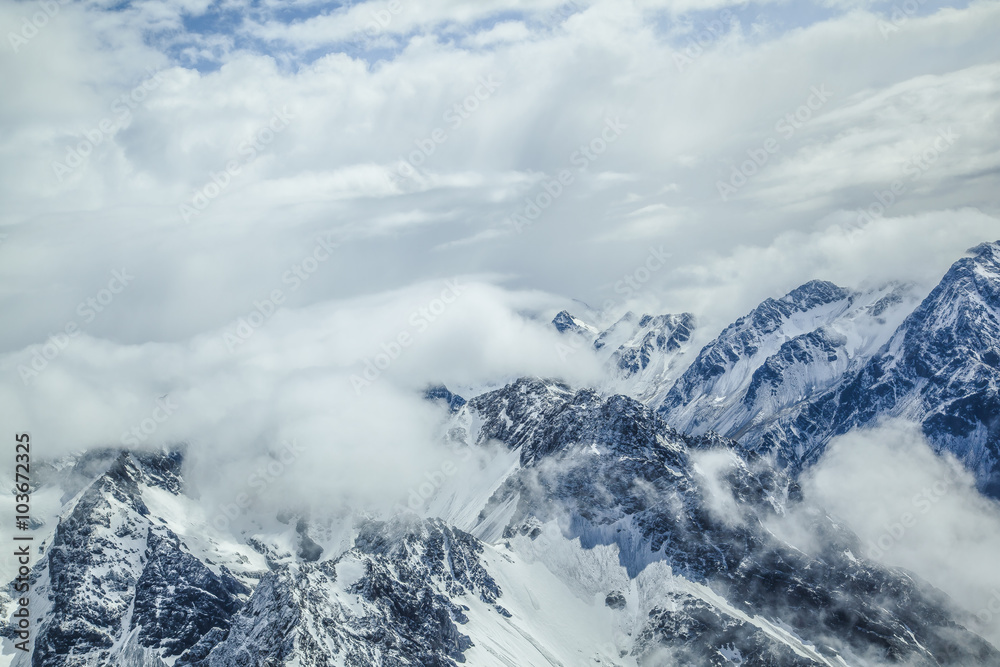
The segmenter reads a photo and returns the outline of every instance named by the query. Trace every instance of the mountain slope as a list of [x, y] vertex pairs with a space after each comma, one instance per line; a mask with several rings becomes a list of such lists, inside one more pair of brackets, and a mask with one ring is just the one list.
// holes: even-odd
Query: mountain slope
[[654, 316], [646, 315], [638, 316], [630, 311], [603, 331], [573, 316], [566, 311], [561, 311], [551, 322], [559, 332], [571, 337], [573, 343], [560, 352], [563, 356], [582, 347], [591, 350], [604, 364], [608, 371], [608, 379], [600, 388], [608, 393], [622, 393], [647, 402], [660, 402], [663, 394], [685, 367], [687, 357], [691, 350], [691, 341], [697, 325], [695, 317], [689, 313]]
[[388, 523], [367, 523], [360, 531], [351, 550], [335, 560], [284, 565], [263, 580], [246, 606], [234, 620], [229, 636], [212, 650], [203, 664], [214, 667], [245, 664], [247, 658], [275, 664], [330, 665], [334, 664], [363, 665], [383, 664], [449, 666], [464, 660], [464, 652], [473, 644], [456, 626], [467, 621], [467, 607], [458, 603], [468, 595], [494, 607], [496, 615], [508, 613], [495, 603], [501, 591], [479, 562], [482, 546], [470, 536], [435, 522], [411, 523], [399, 520]]
[[814, 281], [798, 288], [780, 299], [769, 299], [729, 327], [701, 351], [696, 359], [667, 393], [659, 409], [664, 418], [681, 430], [698, 434], [711, 430], [739, 439], [753, 441], [762, 427], [785, 411], [811, 401], [842, 381], [845, 375], [857, 370], [887, 341], [901, 321], [917, 304], [911, 287], [894, 284], [866, 292], [850, 291], [827, 282]]
[[[441, 433], [466, 468], [446, 477], [416, 515], [378, 516], [363, 508], [260, 512], [243, 529], [214, 527], [184, 479], [182, 454], [101, 450], [37, 468], [35, 497], [60, 503], [59, 515], [41, 513], [31, 608], [40, 620], [33, 655], [14, 654], [6, 630], [0, 665], [164, 667], [391, 665], [489, 666], [580, 665], [882, 666], [999, 665], [1000, 652], [968, 629], [972, 621], [939, 592], [905, 572], [865, 560], [859, 538], [802, 497], [795, 477], [836, 434], [892, 416], [918, 420], [937, 447], [954, 452], [977, 474], [984, 489], [997, 496], [1000, 353], [1000, 244], [984, 244], [960, 261], [918, 307], [912, 288], [895, 285], [860, 293], [817, 281], [761, 305], [709, 344], [657, 405], [689, 345], [694, 324], [691, 316], [625, 317], [603, 332], [563, 312], [552, 323], [566, 336], [583, 340], [617, 372], [606, 388], [576, 389], [556, 380], [525, 379], [466, 399], [438, 385], [423, 395], [440, 408]], [[615, 381], [634, 383], [631, 397], [608, 391]], [[10, 589], [0, 600], [10, 614]]]
[[[32, 575], [33, 582], [33, 608], [44, 614], [35, 639], [32, 665], [84, 666], [130, 660], [149, 665], [163, 664], [160, 659], [171, 659], [175, 665], [188, 664], [191, 649], [209, 632], [228, 629], [230, 620], [251, 590], [224, 567], [211, 568], [194, 556], [163, 520], [152, 515], [142, 496], [150, 487], [167, 494], [180, 494], [180, 454], [160, 456], [123, 452], [108, 460], [105, 471], [70, 501]], [[76, 463], [84, 470], [109, 454], [101, 451]], [[14, 666], [29, 665], [22, 654], [14, 659]]]
[[926, 435], [938, 449], [952, 452], [975, 474], [983, 492], [1000, 498], [1000, 242], [974, 247], [970, 256], [958, 261], [921, 305], [905, 320], [881, 351], [840, 385], [791, 414], [782, 416], [764, 431], [755, 448], [777, 452], [785, 460], [800, 465], [815, 461], [828, 439], [858, 426], [873, 425], [886, 418], [898, 417], [920, 422]]
[[[776, 538], [766, 527], [800, 504], [794, 480], [717, 436], [688, 436], [671, 429], [654, 410], [630, 398], [572, 390], [561, 383], [526, 379], [466, 401], [452, 394], [441, 408], [449, 435], [482, 453], [499, 444], [500, 452], [476, 474], [452, 481], [478, 490], [455, 517], [464, 527], [435, 518], [360, 519], [345, 550], [275, 552], [267, 535], [212, 535], [187, 497], [178, 454], [117, 453], [93, 472], [95, 478], [70, 500], [35, 570], [35, 608], [44, 619], [30, 664], [48, 667], [106, 664], [131, 666], [360, 665], [662, 665], [669, 657], [685, 664], [767, 667], [775, 665], [1000, 665], [1000, 653], [963, 627], [963, 619], [940, 594], [905, 574], [860, 560], [858, 540], [817, 510], [809, 510], [819, 550], [805, 552]], [[284, 520], [302, 538], [325, 518]]]
[[[853, 556], [862, 552], [856, 538], [820, 514], [813, 518], [826, 549], [811, 556], [776, 539], [762, 524], [783, 514], [798, 501], [795, 483], [760, 460], [744, 459], [734, 454], [734, 442], [680, 435], [642, 404], [619, 395], [603, 400], [589, 389], [574, 393], [557, 384], [523, 380], [504, 389], [471, 399], [468, 405], [483, 420], [478, 441], [498, 440], [519, 451], [522, 467], [507, 479], [481, 514], [480, 521], [489, 522], [495, 512], [509, 512], [505, 537], [538, 536], [546, 526], [587, 549], [610, 547], [632, 581], [648, 570], [665, 565], [688, 586], [703, 586], [702, 602], [684, 601], [699, 614], [708, 599], [721, 620], [706, 633], [714, 638], [738, 621], [753, 618], [770, 631], [784, 626], [796, 642], [779, 641], [761, 653], [760, 636], [748, 629], [736, 647], [744, 657], [795, 648], [817, 664], [837, 664], [838, 655], [855, 665], [892, 656], [919, 664], [935, 664], [960, 651], [967, 665], [1000, 658], [985, 642], [955, 642], [956, 627], [939, 599], [902, 573], [888, 571]], [[658, 639], [654, 646], [632, 645], [632, 654], [649, 657], [657, 649], [682, 644], [673, 632], [678, 620], [669, 614], [660, 614], [661, 627], [645, 622], [635, 629], [643, 637]], [[689, 651], [705, 660], [717, 646], [694, 646]], [[764, 657], [743, 664], [777, 664]]]

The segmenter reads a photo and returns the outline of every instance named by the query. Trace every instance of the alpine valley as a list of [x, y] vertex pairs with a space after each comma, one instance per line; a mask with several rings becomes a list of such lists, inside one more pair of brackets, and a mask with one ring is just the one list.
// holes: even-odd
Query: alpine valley
[[[739, 665], [744, 667], [999, 666], [1000, 651], [977, 633], [976, 619], [919, 577], [867, 558], [868, 547], [836, 517], [804, 501], [800, 482], [836, 436], [897, 418], [918, 424], [935, 449], [954, 455], [975, 478], [982, 495], [1000, 500], [1000, 242], [980, 245], [958, 260], [929, 295], [906, 283], [857, 291], [818, 280], [763, 302], [700, 349], [695, 314], [627, 314], [607, 328], [564, 310], [553, 319], [563, 351], [596, 355], [608, 372], [600, 387], [573, 387], [558, 378], [524, 378], [473, 393], [436, 385], [422, 398], [439, 406], [442, 440], [472, 466], [442, 480], [433, 496], [394, 513], [302, 511], [260, 515], [248, 527], [223, 529], [207, 515], [186, 479], [189, 462], [185, 446], [157, 452], [111, 448], [33, 464], [35, 501], [52, 509], [35, 528], [30, 606], [37, 619], [30, 653], [19, 651], [11, 624], [4, 632], [0, 665], [18, 667], [267, 667], [472, 666], [477, 667]], [[807, 516], [813, 548], [790, 542], [774, 526], [790, 514]], [[16, 611], [18, 594], [11, 583], [0, 598], [7, 619]]]

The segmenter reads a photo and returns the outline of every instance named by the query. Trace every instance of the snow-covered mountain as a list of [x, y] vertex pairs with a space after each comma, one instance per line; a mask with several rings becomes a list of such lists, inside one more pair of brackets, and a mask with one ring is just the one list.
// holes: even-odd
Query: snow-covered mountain
[[[280, 554], [281, 536], [219, 531], [208, 524], [185, 484], [181, 454], [104, 453], [83, 457], [42, 483], [57, 486], [90, 478], [65, 504], [32, 573], [41, 622], [33, 656], [15, 655], [12, 665], [242, 666], [253, 665], [651, 665], [678, 664], [711, 665], [991, 665], [1000, 664], [1000, 652], [965, 628], [971, 623], [939, 593], [908, 575], [864, 560], [858, 539], [814, 508], [803, 508], [793, 479], [719, 436], [689, 436], [670, 428], [656, 412], [632, 398], [572, 389], [558, 382], [525, 379], [467, 400], [451, 395], [441, 414], [447, 434], [472, 452], [489, 454], [475, 474], [452, 478], [423, 516], [350, 517], [350, 538], [342, 548], [304, 549], [302, 544], [326, 544], [322, 526], [337, 517], [286, 517], [282, 520], [299, 540]], [[809, 512], [817, 549], [802, 549], [779, 539], [766, 527], [797, 508]]]
[[755, 440], [757, 430], [784, 412], [811, 401], [865, 364], [887, 341], [920, 300], [911, 286], [891, 284], [865, 292], [850, 291], [828, 282], [815, 281], [805, 284], [780, 299], [769, 299], [723, 331], [718, 338], [706, 346], [669, 391], [659, 408], [665, 419], [680, 430], [698, 434], [711, 430], [739, 439]]
[[[186, 480], [185, 450], [157, 452], [102, 450], [33, 465], [37, 516], [31, 605], [37, 621], [31, 654], [14, 651], [11, 629], [4, 630], [0, 665], [19, 667], [455, 666], [700, 665], [869, 667], [878, 665], [1000, 665], [1000, 651], [975, 634], [975, 622], [939, 592], [910, 574], [865, 559], [870, 550], [850, 530], [802, 498], [796, 477], [836, 434], [892, 416], [918, 420], [933, 443], [958, 455], [977, 475], [985, 492], [998, 496], [998, 377], [1000, 373], [1000, 249], [1000, 243], [982, 245], [957, 263], [924, 300], [914, 287], [895, 284], [858, 292], [817, 280], [762, 304], [693, 356], [691, 315], [626, 316], [603, 330], [563, 311], [552, 321], [574, 351], [583, 346], [605, 359], [610, 373], [605, 387], [575, 389], [558, 380], [527, 378], [475, 395], [459, 396], [442, 386], [428, 389], [423, 398], [439, 405], [442, 438], [473, 465], [442, 481], [416, 512], [380, 515], [367, 508], [258, 511], [246, 525], [218, 527]], [[6, 618], [17, 606], [12, 586], [0, 595]]]
[[[873, 426], [890, 417], [918, 421], [936, 448], [954, 453], [976, 475], [981, 491], [1000, 499], [1000, 244], [985, 242], [956, 263], [929, 296], [913, 285], [893, 283], [867, 290], [849, 290], [824, 281], [811, 281], [780, 298], [767, 300], [728, 327], [688, 363], [682, 344], [649, 345], [650, 336], [616, 335], [619, 325], [595, 335], [592, 328], [565, 329], [567, 336], [606, 337], [615, 352], [609, 363], [609, 378], [601, 391], [630, 395], [656, 408], [664, 420], [679, 430], [693, 434], [718, 433], [738, 441], [742, 449], [771, 453], [779, 464], [795, 471], [816, 462], [831, 438], [857, 427]], [[676, 315], [659, 318], [644, 316], [642, 322], [676, 322]], [[656, 340], [670, 341], [670, 326], [664, 326]], [[556, 320], [571, 323], [578, 320], [562, 312]], [[618, 362], [641, 357], [647, 365]], [[629, 324], [637, 319], [628, 314], [622, 321]]]
[[67, 499], [55, 525], [48, 526], [33, 570], [31, 610], [39, 619], [31, 659], [5, 642], [3, 654], [16, 666], [63, 665], [68, 666], [189, 664], [203, 655], [206, 644], [226, 630], [234, 613], [243, 605], [257, 580], [268, 569], [262, 557], [247, 546], [222, 541], [206, 526], [187, 522], [184, 506], [196, 505], [181, 493], [180, 455], [102, 451], [86, 454], [61, 473], [54, 471], [48, 485], [73, 493], [73, 484], [83, 477], [85, 486]]
[[692, 337], [697, 325], [695, 317], [689, 313], [654, 316], [646, 315], [638, 316], [629, 311], [610, 326], [603, 330], [572, 315], [567, 311], [561, 311], [551, 322], [558, 331], [572, 337], [573, 341], [566, 351], [584, 347], [592, 351], [604, 364], [608, 372], [608, 378], [600, 388], [609, 393], [622, 393], [646, 402], [660, 402], [665, 391], [681, 373], [689, 362]]
[[924, 433], [937, 448], [953, 453], [975, 474], [983, 493], [1000, 498], [1000, 242], [980, 245], [955, 264], [931, 294], [911, 313], [877, 354], [826, 393], [778, 418], [763, 431], [755, 445], [759, 450], [774, 450], [784, 459], [797, 464], [814, 461], [829, 438], [859, 426], [871, 425], [887, 417], [899, 417], [922, 423]]
[[[810, 554], [777, 539], [765, 526], [800, 503], [795, 481], [759, 458], [738, 456], [734, 443], [715, 436], [689, 436], [675, 431], [645, 405], [623, 396], [604, 398], [589, 390], [574, 392], [559, 384], [525, 380], [471, 400], [469, 406], [482, 422], [476, 441], [498, 440], [520, 455], [520, 465], [497, 490], [478, 519], [490, 526], [502, 515], [506, 537], [538, 538], [549, 534], [578, 543], [583, 550], [609, 553], [630, 580], [623, 609], [634, 612], [625, 648], [641, 664], [660, 664], [657, 656], [670, 654], [680, 664], [727, 664], [723, 649], [731, 651], [732, 662], [748, 665], [825, 664], [878, 664], [888, 653], [920, 665], [931, 653], [943, 660], [947, 633], [920, 622], [936, 618], [949, 624], [924, 589], [903, 573], [887, 571], [854, 556], [863, 552], [855, 537], [824, 515], [815, 513], [809, 518], [823, 549]], [[553, 570], [600, 583], [602, 576], [577, 574], [579, 553], [566, 554], [545, 543], [534, 551]], [[920, 638], [913, 644], [904, 629], [920, 626]]]

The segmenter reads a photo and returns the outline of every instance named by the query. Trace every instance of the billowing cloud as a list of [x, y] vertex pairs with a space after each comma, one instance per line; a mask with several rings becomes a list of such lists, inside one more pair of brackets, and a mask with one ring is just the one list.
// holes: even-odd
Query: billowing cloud
[[951, 456], [936, 454], [915, 425], [891, 423], [877, 429], [856, 431], [832, 442], [824, 456], [803, 484], [806, 499], [824, 507], [836, 518], [845, 522], [858, 534], [864, 549], [862, 556], [908, 570], [948, 594], [956, 604], [969, 614], [969, 628], [995, 643], [1000, 639], [1000, 577], [993, 566], [1000, 544], [1000, 505], [978, 493], [972, 475]]
[[460, 392], [479, 391], [495, 382], [535, 373], [567, 378], [579, 385], [594, 385], [600, 369], [589, 355], [579, 355], [570, 363], [558, 353], [559, 334], [545, 321], [531, 315], [565, 305], [557, 298], [542, 293], [512, 292], [458, 277], [379, 295], [302, 309], [288, 308], [280, 287], [254, 301], [242, 315], [218, 330], [198, 336], [187, 344], [155, 343], [120, 345], [80, 332], [58, 332], [44, 343], [0, 361], [0, 414], [5, 423], [29, 425], [40, 458], [52, 458], [92, 448], [121, 447], [140, 449], [185, 446], [191, 458], [190, 477], [209, 508], [229, 502], [246, 488], [256, 469], [283, 462], [289, 473], [268, 476], [268, 500], [280, 508], [349, 501], [390, 508], [445, 457], [440, 430], [447, 411], [423, 398], [426, 387], [443, 383]]
[[[310, 249], [317, 234], [336, 230], [347, 251], [295, 297], [300, 305], [361, 296], [452, 275], [489, 272], [517, 288], [536, 289], [625, 308], [613, 285], [642, 261], [651, 246], [666, 246], [674, 261], [650, 283], [637, 308], [718, 312], [720, 323], [737, 316], [759, 300], [816, 277], [851, 282], [883, 278], [881, 266], [832, 251], [820, 265], [801, 259], [839, 227], [862, 256], [891, 239], [902, 280], [959, 256], [966, 247], [993, 235], [997, 160], [997, 4], [977, 1], [959, 9], [926, 2], [915, 15], [892, 19], [886, 7], [823, 7], [810, 14], [767, 3], [724, 3], [699, 11], [679, 3], [414, 3], [399, 1], [332, 9], [318, 2], [246, 7], [238, 3], [148, 3], [117, 11], [100, 4], [65, 4], [38, 29], [24, 3], [3, 6], [4, 22], [26, 32], [0, 55], [7, 92], [0, 104], [6, 132], [0, 151], [3, 305], [13, 313], [0, 341], [7, 351], [38, 342], [73, 316], [74, 307], [100, 289], [109, 270], [127, 267], [137, 280], [90, 334], [136, 344], [152, 340], [180, 341], [223, 325]], [[340, 43], [381, 12], [393, 18], [377, 32], [392, 43], [375, 49]], [[755, 254], [771, 264], [761, 275], [720, 270]], [[883, 210], [878, 203], [898, 179], [903, 188]], [[959, 230], [924, 241], [926, 228]], [[511, 222], [537, 210], [525, 228]], [[723, 200], [720, 183], [736, 189]], [[931, 56], [928, 41], [945, 45]]]

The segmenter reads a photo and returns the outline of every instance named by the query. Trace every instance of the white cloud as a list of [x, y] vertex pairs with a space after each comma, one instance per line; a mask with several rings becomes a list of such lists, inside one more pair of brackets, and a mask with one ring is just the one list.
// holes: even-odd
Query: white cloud
[[856, 431], [833, 441], [802, 487], [807, 500], [820, 504], [857, 533], [865, 550], [864, 556], [892, 566], [905, 568], [948, 594], [962, 608], [970, 614], [969, 628], [996, 644], [1000, 639], [1000, 617], [994, 597], [1000, 594], [1000, 577], [993, 566], [1000, 546], [1000, 505], [978, 494], [973, 477], [952, 456], [936, 456], [916, 426], [896, 422], [874, 430]]
[[[285, 504], [332, 502], [347, 496], [386, 507], [433, 466], [441, 454], [438, 429], [445, 415], [421, 397], [426, 386], [443, 382], [457, 390], [533, 373], [563, 376], [581, 385], [593, 383], [599, 371], [595, 362], [583, 356], [568, 367], [557, 355], [558, 335], [545, 319], [528, 318], [522, 313], [551, 312], [566, 304], [542, 293], [511, 293], [461, 277], [387, 293], [305, 309], [273, 308], [268, 294], [249, 304], [240, 320], [184, 344], [120, 345], [81, 334], [0, 358], [0, 413], [5, 424], [29, 424], [40, 457], [49, 458], [92, 447], [128, 445], [157, 448], [187, 441], [200, 465], [191, 471], [209, 503], [227, 501], [254, 467], [283, 441], [294, 440], [304, 449], [294, 475], [275, 483], [273, 502]], [[175, 407], [168, 419], [142, 430], [163, 395]]]

